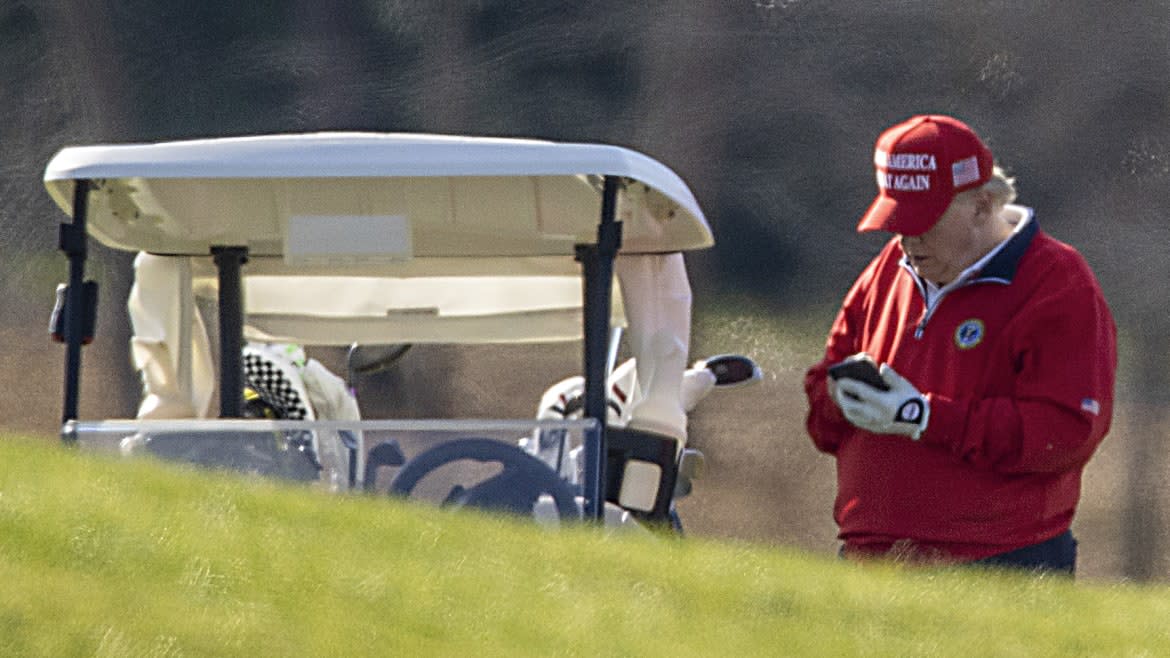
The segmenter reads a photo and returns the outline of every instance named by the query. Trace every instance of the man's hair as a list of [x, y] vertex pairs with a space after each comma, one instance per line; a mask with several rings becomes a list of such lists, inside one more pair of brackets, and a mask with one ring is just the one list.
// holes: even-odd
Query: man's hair
[[991, 178], [980, 188], [991, 194], [998, 207], [1005, 205], [1014, 201], [1017, 197], [1017, 191], [1015, 185], [1015, 177], [1009, 177], [1003, 169], [999, 166], [994, 166]]

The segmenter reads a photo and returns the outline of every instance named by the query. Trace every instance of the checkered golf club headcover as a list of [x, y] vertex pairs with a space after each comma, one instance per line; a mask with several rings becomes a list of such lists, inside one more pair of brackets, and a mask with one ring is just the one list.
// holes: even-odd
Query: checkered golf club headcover
[[315, 419], [301, 376], [294, 365], [285, 359], [277, 352], [258, 345], [249, 344], [243, 348], [244, 372], [247, 386], [255, 391], [267, 403], [277, 410], [282, 417], [292, 420]]

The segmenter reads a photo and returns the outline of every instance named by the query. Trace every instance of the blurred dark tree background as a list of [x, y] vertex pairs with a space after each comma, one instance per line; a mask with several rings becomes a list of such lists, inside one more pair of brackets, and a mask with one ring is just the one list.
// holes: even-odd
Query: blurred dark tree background
[[[0, 336], [6, 345], [0, 357], [0, 426], [52, 435], [59, 414], [60, 352], [44, 336], [53, 287], [65, 271], [55, 245], [59, 214], [42, 190], [41, 172], [53, 153], [64, 145], [316, 130], [423, 131], [614, 143], [642, 151], [670, 165], [692, 186], [717, 235], [717, 247], [688, 257], [698, 314], [727, 303], [807, 327], [812, 348], [761, 360], [786, 387], [774, 397], [799, 397], [799, 375], [813, 358], [840, 296], [883, 239], [853, 233], [853, 225], [874, 194], [871, 160], [874, 137], [889, 124], [923, 111], [955, 114], [975, 127], [1019, 183], [1021, 202], [1035, 206], [1044, 229], [1081, 249], [1098, 272], [1121, 326], [1123, 366], [1113, 452], [1097, 473], [1119, 491], [1097, 514], [1104, 534], [1125, 527], [1106, 573], [1150, 580], [1167, 566], [1163, 446], [1170, 381], [1165, 375], [1170, 324], [1166, 314], [1170, 207], [1170, 3], [1152, 0], [1105, 3], [1088, 0], [985, 1], [739, 0], [550, 2], [533, 0], [204, 2], [0, 0]], [[87, 395], [83, 416], [132, 414], [137, 390], [124, 348], [128, 332], [121, 302], [128, 287], [129, 256], [95, 248], [93, 269], [103, 286], [102, 335], [87, 364], [86, 385], [103, 395]], [[785, 453], [815, 460], [801, 435]], [[742, 537], [784, 541], [783, 532], [742, 531]], [[822, 461], [805, 470], [820, 479], [833, 477]], [[819, 520], [828, 523], [828, 499], [814, 501]], [[759, 410], [765, 428], [780, 406]]]

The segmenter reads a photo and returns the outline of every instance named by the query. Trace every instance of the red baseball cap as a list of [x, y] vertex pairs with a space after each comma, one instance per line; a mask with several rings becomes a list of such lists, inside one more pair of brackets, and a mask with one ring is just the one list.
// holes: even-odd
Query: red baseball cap
[[883, 230], [902, 235], [919, 235], [928, 231], [944, 213], [957, 193], [984, 184], [991, 178], [994, 156], [969, 126], [955, 118], [939, 115], [919, 115], [893, 126], [880, 135], [876, 144], [874, 162], [879, 193], [856, 227], [859, 232]]

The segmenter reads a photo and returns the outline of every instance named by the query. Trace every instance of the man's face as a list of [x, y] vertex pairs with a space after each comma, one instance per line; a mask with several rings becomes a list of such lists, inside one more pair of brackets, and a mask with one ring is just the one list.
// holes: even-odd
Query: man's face
[[977, 194], [958, 194], [932, 229], [918, 236], [899, 236], [902, 248], [914, 269], [921, 277], [940, 285], [944, 285], [952, 281], [964, 270], [989, 251], [979, 227], [981, 224], [979, 214], [984, 205]]

